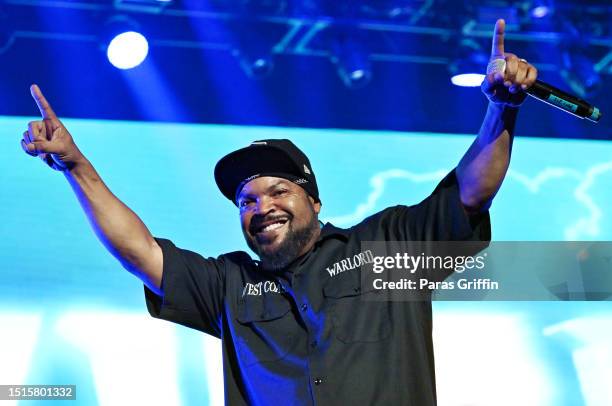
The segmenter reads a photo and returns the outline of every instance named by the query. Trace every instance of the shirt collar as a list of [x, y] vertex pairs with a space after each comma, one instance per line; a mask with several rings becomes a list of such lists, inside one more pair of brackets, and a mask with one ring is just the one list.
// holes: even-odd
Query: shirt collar
[[340, 228], [337, 227], [328, 222], [321, 227], [321, 231], [318, 242], [333, 236], [340, 237], [345, 240], [348, 240], [349, 236], [349, 230]]

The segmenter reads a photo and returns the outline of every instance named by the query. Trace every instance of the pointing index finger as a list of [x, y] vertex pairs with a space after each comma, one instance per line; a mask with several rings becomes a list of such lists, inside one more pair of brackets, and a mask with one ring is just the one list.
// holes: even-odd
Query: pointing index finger
[[498, 19], [495, 25], [492, 43], [492, 47], [491, 56], [492, 59], [499, 58], [504, 58], [504, 41], [505, 21], [502, 19]]
[[34, 83], [30, 88], [30, 92], [36, 103], [39, 109], [43, 119], [57, 119], [57, 117], [52, 109], [50, 105], [42, 93], [39, 87]]

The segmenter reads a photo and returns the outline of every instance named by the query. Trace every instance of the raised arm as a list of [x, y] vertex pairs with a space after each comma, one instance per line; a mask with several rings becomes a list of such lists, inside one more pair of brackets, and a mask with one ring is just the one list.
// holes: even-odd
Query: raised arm
[[513, 54], [504, 52], [504, 38], [505, 24], [504, 20], [497, 20], [494, 31], [490, 66], [498, 68], [488, 71], [481, 87], [483, 92], [490, 101], [485, 117], [478, 135], [458, 165], [456, 172], [459, 184], [461, 201], [469, 211], [478, 211], [487, 209], [501, 185], [509, 166], [515, 124], [519, 106], [523, 103], [527, 95], [524, 90], [530, 87], [537, 79], [537, 68]]
[[23, 150], [31, 156], [38, 156], [52, 168], [63, 172], [72, 187], [96, 234], [105, 247], [119, 260], [125, 269], [139, 277], [154, 292], [161, 294], [160, 289], [163, 265], [163, 261], [161, 249], [139, 217], [116, 197], [104, 183], [93, 166], [79, 150], [69, 132], [57, 117], [37, 85], [32, 85], [30, 90], [42, 116], [42, 120], [30, 122], [21, 142]]

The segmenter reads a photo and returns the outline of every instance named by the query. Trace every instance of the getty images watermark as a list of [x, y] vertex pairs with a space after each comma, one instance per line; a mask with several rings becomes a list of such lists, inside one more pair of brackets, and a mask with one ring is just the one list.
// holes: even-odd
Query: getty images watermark
[[456, 300], [504, 300], [553, 301], [564, 300], [612, 300], [612, 242], [482, 242], [478, 241], [456, 242], [399, 241], [393, 242], [366, 241], [361, 243], [361, 252], [349, 258], [343, 259], [326, 268], [331, 277], [328, 284], [336, 284], [348, 292], [352, 286], [363, 300], [387, 301]]
[[[404, 252], [389, 256], [372, 256], [372, 272], [378, 275], [386, 271], [402, 271], [411, 275], [408, 277], [402, 277], [398, 280], [386, 280], [381, 277], [373, 279], [372, 286], [378, 290], [392, 289], [425, 290], [451, 290], [455, 289], [466, 290], [495, 290], [499, 289], [499, 282], [486, 278], [461, 278], [455, 281], [445, 279], [453, 272], [461, 274], [467, 271], [485, 270], [485, 260], [488, 254], [486, 252], [481, 255], [470, 256], [436, 255], [426, 255], [423, 251], [418, 255], [412, 255]], [[419, 272], [423, 274], [430, 274], [431, 276], [412, 277]]]

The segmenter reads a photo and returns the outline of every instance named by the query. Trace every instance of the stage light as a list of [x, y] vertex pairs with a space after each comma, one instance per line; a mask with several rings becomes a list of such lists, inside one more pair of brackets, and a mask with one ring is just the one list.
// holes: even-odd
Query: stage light
[[537, 18], [542, 18], [548, 15], [549, 11], [550, 11], [548, 7], [544, 6], [537, 6], [531, 10], [531, 16]]
[[240, 65], [249, 78], [260, 79], [269, 76], [273, 70], [274, 66], [273, 56], [269, 50], [260, 50], [258, 53], [255, 48], [246, 46], [245, 47], [234, 51], [234, 55], [238, 58]]
[[531, 6], [529, 13], [531, 17], [538, 19], [544, 18], [552, 14], [554, 7], [552, 0], [535, 0]]
[[451, 74], [451, 83], [457, 86], [466, 87], [475, 87], [480, 86], [485, 76], [484, 74], [488, 60], [488, 56], [475, 41], [465, 39], [460, 42], [457, 53], [457, 57], [448, 67]]
[[107, 58], [112, 65], [119, 69], [131, 69], [137, 67], [147, 58], [149, 47], [147, 39], [142, 33], [137, 23], [133, 20], [121, 15], [112, 17], [105, 25], [101, 41], [106, 53]]
[[148, 43], [145, 37], [140, 33], [132, 31], [128, 31], [118, 35], [111, 40], [107, 49], [107, 56], [112, 65], [120, 69], [131, 69], [141, 64], [145, 59], [148, 53]]
[[349, 30], [345, 30], [336, 34], [332, 43], [331, 52], [331, 60], [336, 66], [338, 74], [346, 86], [350, 88], [359, 88], [363, 87], [369, 83], [372, 77], [371, 63], [369, 59], [369, 55], [366, 48], [366, 38], [355, 30], [352, 32], [346, 32]]
[[274, 58], [272, 50], [272, 41], [261, 31], [261, 27], [254, 23], [243, 21], [239, 29], [233, 31], [233, 49], [232, 53], [238, 60], [241, 67], [248, 77], [255, 79], [261, 79], [270, 75], [274, 68]]
[[483, 80], [485, 76], [484, 74], [470, 73], [466, 73], [462, 74], [458, 74], [451, 77], [451, 81], [454, 85], [462, 87], [477, 87], [481, 85]]

